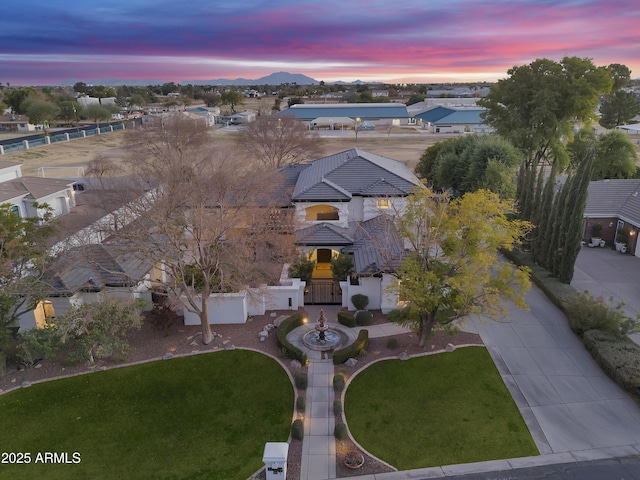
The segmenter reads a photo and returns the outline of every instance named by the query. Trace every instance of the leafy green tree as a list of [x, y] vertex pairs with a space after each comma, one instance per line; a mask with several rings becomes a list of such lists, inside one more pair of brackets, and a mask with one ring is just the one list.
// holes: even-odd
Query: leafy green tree
[[443, 190], [452, 189], [460, 194], [481, 189], [487, 189], [499, 194], [503, 198], [512, 198], [515, 194], [515, 184], [516, 170], [523, 160], [521, 153], [507, 141], [497, 136], [486, 136], [470, 135], [447, 140], [439, 143], [425, 151], [416, 169], [417, 173], [425, 178], [434, 188]]
[[36, 125], [42, 125], [45, 131], [46, 132], [50, 122], [58, 116], [59, 111], [56, 105], [44, 100], [29, 98], [31, 99], [24, 100], [22, 107], [29, 119], [29, 123]]
[[244, 98], [242, 93], [237, 90], [229, 90], [222, 93], [220, 99], [220, 105], [228, 105], [233, 113], [236, 113], [235, 107], [244, 104]]
[[311, 282], [313, 272], [315, 268], [315, 263], [307, 255], [301, 255], [293, 260], [289, 267], [288, 273], [290, 278], [299, 278], [307, 283], [307, 284]]
[[634, 92], [628, 92], [619, 90], [606, 98], [602, 103], [600, 109], [601, 116], [599, 122], [604, 128], [611, 129], [617, 126], [627, 124], [631, 122], [635, 116], [640, 114], [640, 100], [638, 100]]
[[615, 130], [599, 136], [596, 146], [595, 160], [591, 179], [595, 180], [611, 178], [632, 178], [636, 171], [636, 165], [638, 158], [634, 145], [626, 134], [617, 130]]
[[45, 284], [42, 280], [44, 273], [51, 263], [51, 258], [48, 251], [48, 242], [54, 232], [53, 226], [45, 221], [51, 217], [50, 209], [45, 206], [35, 205], [43, 214], [44, 224], [40, 225], [40, 219], [36, 218], [22, 219], [9, 204], [2, 204], [0, 208], [0, 373], [5, 369], [5, 353], [10, 340], [9, 329], [18, 326], [18, 320], [20, 316], [34, 309], [39, 301], [44, 297]]
[[594, 118], [600, 95], [610, 91], [613, 83], [607, 68], [595, 66], [589, 58], [564, 57], [559, 63], [548, 59], [538, 59], [528, 65], [514, 67], [507, 71], [509, 76], [493, 85], [487, 97], [477, 103], [486, 108], [485, 121], [496, 129], [497, 133], [510, 141], [524, 153], [527, 167], [545, 162], [560, 162], [561, 171], [565, 167], [568, 157], [563, 141], [564, 138], [570, 138], [574, 122], [587, 121]]
[[333, 280], [336, 282], [346, 281], [354, 272], [354, 268], [353, 255], [346, 253], [340, 253], [337, 257], [331, 260], [331, 268]]
[[95, 124], [99, 126], [100, 122], [104, 121], [110, 118], [111, 114], [110, 110], [104, 106], [99, 104], [90, 104], [85, 107], [82, 111], [84, 117], [94, 121]]
[[77, 123], [79, 112], [82, 110], [79, 104], [74, 100], [63, 99], [58, 102], [58, 118], [65, 123], [69, 124], [73, 124]]
[[66, 345], [66, 350], [75, 350], [79, 357], [93, 365], [96, 358], [108, 357], [113, 355], [124, 356], [129, 350], [127, 335], [132, 329], [139, 329], [142, 325], [140, 310], [144, 306], [144, 302], [111, 298], [107, 297], [101, 301], [76, 305], [72, 305], [68, 311], [61, 315], [56, 316], [53, 327], [62, 345]]
[[404, 237], [411, 247], [398, 272], [399, 282], [397, 287], [400, 298], [408, 302], [408, 314], [400, 320], [419, 332], [419, 343], [423, 347], [432, 329], [445, 327], [457, 318], [471, 314], [484, 314], [495, 315], [504, 311], [503, 300], [510, 300], [526, 310], [524, 295], [530, 285], [528, 270], [500, 261], [498, 249], [512, 249], [531, 227], [530, 223], [510, 218], [514, 207], [493, 193], [483, 190], [467, 194], [460, 198], [451, 200], [428, 189], [424, 189], [408, 198], [406, 210], [396, 221], [399, 234]]
[[23, 104], [26, 99], [30, 97], [37, 98], [38, 94], [34, 87], [22, 87], [18, 88], [12, 89], [4, 94], [4, 102], [10, 107], [14, 113], [19, 114], [25, 114]]

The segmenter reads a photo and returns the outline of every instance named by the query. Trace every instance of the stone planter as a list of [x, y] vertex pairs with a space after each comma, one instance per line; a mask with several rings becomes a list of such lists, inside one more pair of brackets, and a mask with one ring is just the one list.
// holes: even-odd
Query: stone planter
[[344, 463], [348, 468], [353, 469], [357, 469], [361, 467], [364, 463], [364, 457], [361, 452], [356, 451], [352, 451], [347, 453], [344, 459]]

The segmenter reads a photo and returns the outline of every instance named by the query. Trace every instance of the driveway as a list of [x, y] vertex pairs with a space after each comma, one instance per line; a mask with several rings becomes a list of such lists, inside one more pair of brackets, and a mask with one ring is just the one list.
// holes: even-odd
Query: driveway
[[590, 460], [616, 456], [637, 455], [640, 451], [640, 410], [622, 390], [606, 376], [571, 330], [564, 315], [553, 305], [539, 289], [533, 287], [527, 295], [529, 313], [512, 306], [509, 317], [497, 322], [486, 319], [475, 319], [471, 322], [484, 341], [521, 412], [542, 455], [569, 453], [576, 460]]
[[[571, 285], [579, 291], [588, 291], [592, 296], [601, 297], [608, 301], [611, 297], [613, 304], [623, 303], [625, 312], [632, 318], [637, 317], [640, 312], [640, 258], [627, 254], [622, 254], [608, 247], [600, 248], [583, 247], [578, 255], [574, 271], [574, 275]], [[640, 333], [629, 336], [633, 341], [640, 345]]]

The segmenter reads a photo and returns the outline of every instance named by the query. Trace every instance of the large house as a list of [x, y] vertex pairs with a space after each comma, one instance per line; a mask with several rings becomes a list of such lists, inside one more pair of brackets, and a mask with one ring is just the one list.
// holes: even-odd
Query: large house
[[75, 192], [73, 187], [76, 181], [26, 176], [22, 176], [21, 163], [0, 161], [0, 204], [9, 204], [11, 210], [22, 218], [37, 217], [41, 218], [43, 214], [42, 210], [35, 207], [34, 204], [46, 204], [51, 208], [51, 212], [54, 218], [60, 215], [69, 213], [71, 208], [75, 206]]
[[[328, 126], [332, 129], [355, 126], [360, 122], [374, 123], [381, 120], [394, 125], [408, 124], [410, 120], [406, 105], [399, 103], [345, 103], [343, 104], [296, 104], [276, 114], [280, 116], [293, 116], [298, 120], [306, 122], [310, 128]], [[351, 126], [345, 118], [351, 120]]]
[[587, 244], [591, 236], [593, 225], [598, 224], [603, 225], [601, 238], [608, 244], [613, 245], [617, 240], [618, 230], [622, 229], [627, 232], [626, 247], [627, 252], [640, 257], [640, 247], [637, 238], [640, 231], [640, 179], [608, 179], [589, 182], [588, 195], [584, 214], [585, 220], [585, 226], [584, 239]]
[[[395, 235], [390, 220], [404, 210], [407, 196], [418, 188], [422, 188], [422, 183], [405, 164], [391, 159], [357, 149], [353, 149], [319, 159], [306, 164], [285, 166], [280, 171], [290, 191], [288, 200], [295, 210], [295, 244], [316, 263], [312, 283], [307, 300], [313, 303], [331, 303], [341, 296], [343, 305], [353, 308], [349, 300], [354, 293], [366, 293], [370, 298], [370, 308], [388, 310], [394, 308], [397, 302], [385, 295], [386, 287], [394, 280], [389, 276], [397, 266], [403, 250], [402, 243]], [[326, 287], [331, 278], [331, 261], [341, 253], [353, 254], [355, 277], [341, 284], [342, 292]]]
[[418, 122], [423, 128], [428, 130], [432, 133], [479, 133], [491, 131], [489, 127], [483, 123], [482, 114], [487, 110], [482, 108], [452, 107], [448, 107], [440, 105], [415, 115]]

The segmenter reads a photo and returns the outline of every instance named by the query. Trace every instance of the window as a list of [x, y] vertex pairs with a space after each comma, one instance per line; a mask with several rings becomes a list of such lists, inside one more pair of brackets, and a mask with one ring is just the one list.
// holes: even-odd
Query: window
[[20, 216], [20, 210], [18, 206], [16, 205], [12, 205], [9, 210], [13, 213], [18, 216]]
[[391, 203], [389, 199], [379, 199], [376, 204], [377, 208], [382, 209], [387, 209], [391, 208]]
[[334, 221], [339, 220], [339, 212], [337, 208], [330, 205], [317, 205], [309, 207], [305, 210], [305, 221]]

